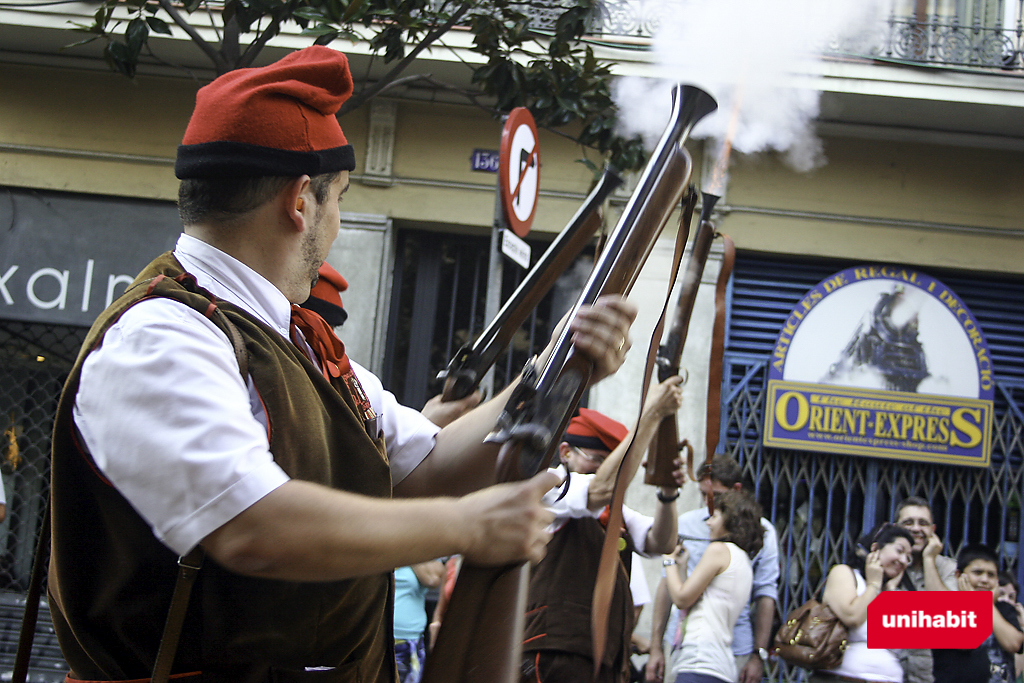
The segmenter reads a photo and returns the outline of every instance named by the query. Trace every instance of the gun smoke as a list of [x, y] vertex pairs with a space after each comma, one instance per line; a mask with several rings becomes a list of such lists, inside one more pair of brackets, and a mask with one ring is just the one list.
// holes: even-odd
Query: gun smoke
[[813, 123], [819, 112], [820, 86], [825, 63], [821, 53], [826, 45], [862, 39], [883, 24], [879, 3], [874, 0], [699, 0], [672, 0], [662, 5], [664, 18], [653, 40], [652, 52], [662, 78], [621, 77], [615, 84], [615, 97], [620, 113], [620, 134], [641, 134], [650, 148], [655, 144], [667, 118], [673, 82], [692, 83], [710, 92], [719, 102], [719, 112], [698, 124], [692, 137], [718, 139], [721, 148], [731, 138], [731, 147], [745, 155], [772, 150], [781, 153], [790, 167], [803, 172], [824, 164], [821, 141], [815, 135]]

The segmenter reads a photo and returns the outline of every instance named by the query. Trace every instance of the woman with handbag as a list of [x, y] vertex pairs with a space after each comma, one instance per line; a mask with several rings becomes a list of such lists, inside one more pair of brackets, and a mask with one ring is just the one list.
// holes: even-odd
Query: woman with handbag
[[742, 608], [749, 602], [752, 583], [751, 559], [760, 549], [763, 543], [760, 508], [753, 496], [744, 491], [732, 490], [714, 496], [714, 513], [706, 521], [712, 541], [691, 574], [686, 573], [688, 553], [681, 544], [665, 561], [667, 566], [666, 581], [673, 603], [681, 610], [689, 610], [685, 620], [682, 643], [672, 664], [671, 675], [666, 677], [666, 683], [718, 683], [735, 681], [738, 674], [732, 648], [733, 631]]
[[808, 683], [834, 683], [838, 681], [902, 683], [904, 674], [896, 653], [885, 649], [868, 649], [867, 644], [867, 606], [884, 590], [915, 590], [904, 572], [911, 561], [913, 538], [907, 530], [899, 526], [886, 522], [859, 540], [849, 563], [834, 566], [829, 573], [824, 590], [823, 601], [849, 630], [848, 643], [840, 665], [833, 669], [815, 671]]

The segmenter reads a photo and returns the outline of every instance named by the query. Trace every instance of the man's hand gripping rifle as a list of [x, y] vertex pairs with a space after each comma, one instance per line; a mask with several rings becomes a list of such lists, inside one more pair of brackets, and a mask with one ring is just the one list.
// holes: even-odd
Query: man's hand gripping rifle
[[[463, 563], [436, 644], [426, 665], [424, 683], [511, 683], [519, 678], [523, 624], [529, 570], [525, 563], [500, 567], [479, 567]], [[686, 191], [692, 172], [692, 159], [683, 145], [694, 124], [718, 107], [712, 97], [694, 86], [677, 86], [673, 91], [672, 118], [581, 294], [565, 320], [570, 321], [581, 307], [591, 305], [603, 294], [628, 294], [656, 240]], [[543, 360], [523, 374], [488, 440], [502, 443], [498, 461], [498, 481], [513, 481], [528, 478], [546, 468], [553, 460], [561, 436], [594, 373], [594, 362], [574, 350], [567, 323]]]

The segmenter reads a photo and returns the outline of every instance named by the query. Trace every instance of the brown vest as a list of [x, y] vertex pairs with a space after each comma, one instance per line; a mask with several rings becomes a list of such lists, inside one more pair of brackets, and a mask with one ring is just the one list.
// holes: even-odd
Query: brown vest
[[[590, 624], [593, 594], [605, 532], [600, 522], [591, 517], [570, 520], [552, 536], [544, 559], [531, 570], [523, 648], [524, 653], [540, 651], [561, 651], [593, 659], [593, 648]], [[626, 564], [620, 561], [609, 616], [608, 631], [603, 665], [621, 671], [627, 667], [634, 621], [634, 611]], [[586, 671], [588, 679], [592, 672]]]
[[[90, 331], [62, 393], [55, 424], [52, 467], [52, 550], [49, 579], [50, 605], [62, 650], [75, 678], [97, 681], [150, 677], [176, 577], [176, 555], [154, 537], [149, 526], [98, 470], [80, 446], [71, 414], [85, 357], [102, 343], [104, 333], [131, 305], [155, 296], [173, 298], [207, 315], [230, 337], [225, 320], [213, 311], [210, 298], [189, 279], [173, 280], [184, 274], [180, 265], [169, 252], [148, 265], [124, 295], [100, 315]], [[196, 582], [172, 673], [202, 671], [204, 683], [308, 680], [390, 683], [395, 680], [392, 628], [393, 592], [391, 573], [334, 582], [292, 582], [254, 578], [231, 573], [208, 557]], [[297, 346], [230, 303], [215, 303], [242, 335], [248, 355], [249, 374], [265, 406], [270, 428], [270, 449], [275, 460], [290, 477], [375, 497], [391, 497], [391, 478], [383, 441], [369, 438], [349, 389], [341, 381], [328, 382]], [[305, 673], [310, 666], [336, 667], [331, 673]], [[151, 285], [160, 273], [167, 277]]]

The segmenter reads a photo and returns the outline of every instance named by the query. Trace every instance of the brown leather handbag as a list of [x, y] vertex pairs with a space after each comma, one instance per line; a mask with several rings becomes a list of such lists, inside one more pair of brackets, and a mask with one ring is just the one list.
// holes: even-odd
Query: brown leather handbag
[[834, 669], [840, 665], [848, 640], [848, 629], [828, 606], [813, 598], [791, 611], [775, 635], [774, 645], [779, 657], [790, 664], [813, 670], [818, 669]]

